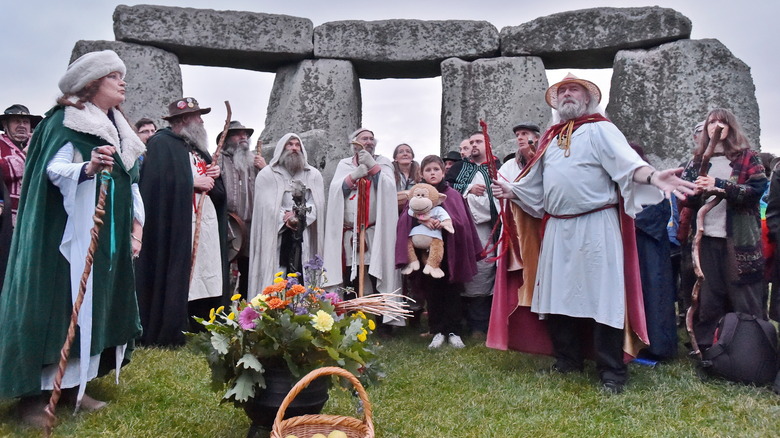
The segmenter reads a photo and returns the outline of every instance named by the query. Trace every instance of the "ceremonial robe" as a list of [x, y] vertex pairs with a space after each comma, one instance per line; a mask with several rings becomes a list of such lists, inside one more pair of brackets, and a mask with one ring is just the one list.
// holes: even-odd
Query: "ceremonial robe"
[[255, 180], [255, 191], [257, 195], [254, 201], [253, 218], [250, 243], [249, 298], [253, 297], [262, 291], [263, 287], [272, 284], [276, 273], [279, 269], [279, 249], [281, 234], [284, 228], [282, 204], [285, 191], [290, 191], [290, 182], [294, 179], [299, 179], [306, 186], [307, 196], [307, 204], [316, 215], [308, 220], [303, 236], [302, 260], [304, 264], [315, 255], [322, 256], [325, 227], [324, 183], [320, 172], [308, 164], [306, 151], [301, 141], [301, 152], [306, 163], [303, 170], [293, 178], [279, 162], [284, 146], [291, 137], [298, 137], [293, 134], [286, 134], [277, 143], [273, 158], [267, 166], [259, 172]]
[[[0, 397], [32, 396], [42, 390], [42, 368], [52, 369], [59, 361], [60, 350], [66, 338], [74, 300], [85, 263], [99, 178], [78, 183], [81, 164], [94, 147], [110, 144], [117, 147], [101, 230], [83, 305], [79, 317], [79, 329], [71, 347], [69, 364], [77, 359], [85, 366], [96, 363], [97, 356], [102, 355], [100, 375], [128, 359], [130, 350], [123, 348], [141, 334], [133, 276], [131, 233], [134, 216], [142, 222], [143, 208], [138, 201], [134, 207], [132, 184], [139, 178], [137, 160], [145, 148], [120, 112], [112, 110], [115, 126], [101, 110], [87, 102], [84, 110], [56, 105], [37, 127], [30, 146], [16, 228], [11, 247], [11, 257], [0, 302], [0, 323], [4, 329], [0, 341]], [[58, 174], [59, 186], [52, 183], [47, 167], [52, 159], [63, 148], [77, 166], [64, 165], [68, 170]], [[86, 379], [93, 377], [93, 369], [75, 371], [82, 390]]]

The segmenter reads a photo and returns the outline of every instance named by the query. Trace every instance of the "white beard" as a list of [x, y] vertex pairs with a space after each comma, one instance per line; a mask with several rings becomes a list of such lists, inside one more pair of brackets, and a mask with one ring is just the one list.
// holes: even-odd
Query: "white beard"
[[203, 124], [196, 121], [194, 121], [180, 129], [179, 135], [204, 154], [210, 156], [208, 149], [208, 138], [207, 133]]
[[579, 101], [562, 103], [558, 108], [558, 112], [560, 117], [562, 121], [567, 121], [585, 115], [587, 110], [587, 106], [584, 100]]
[[241, 142], [239, 143], [225, 143], [226, 152], [231, 152], [234, 165], [236, 168], [244, 171], [250, 167], [254, 166], [254, 154], [248, 150], [249, 142]]

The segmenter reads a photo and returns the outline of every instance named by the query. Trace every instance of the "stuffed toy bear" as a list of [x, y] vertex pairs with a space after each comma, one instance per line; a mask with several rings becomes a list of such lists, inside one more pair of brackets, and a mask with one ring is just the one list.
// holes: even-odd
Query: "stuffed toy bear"
[[436, 188], [429, 184], [421, 183], [412, 187], [408, 192], [408, 214], [419, 221], [423, 221], [433, 218], [440, 221], [441, 229], [433, 230], [422, 224], [413, 227], [409, 234], [407, 246], [409, 262], [401, 271], [402, 274], [407, 275], [420, 268], [420, 262], [417, 257], [415, 249], [422, 249], [428, 251], [427, 261], [422, 262], [426, 264], [422, 272], [436, 278], [444, 278], [444, 273], [440, 266], [444, 253], [444, 245], [441, 228], [454, 234], [451, 217], [440, 205], [446, 199], [446, 195], [439, 193]]

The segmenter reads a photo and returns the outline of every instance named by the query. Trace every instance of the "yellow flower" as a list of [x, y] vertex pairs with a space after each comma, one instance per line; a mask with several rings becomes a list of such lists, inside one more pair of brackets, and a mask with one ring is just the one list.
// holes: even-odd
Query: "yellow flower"
[[287, 277], [296, 277], [299, 275], [296, 273], [289, 273], [288, 272]]
[[216, 311], [217, 314], [222, 313], [224, 309], [224, 306], [221, 306], [217, 308]]
[[330, 331], [334, 323], [334, 321], [331, 315], [325, 311], [319, 310], [316, 314], [312, 316], [312, 320], [313, 326], [316, 330], [323, 332]]
[[366, 319], [366, 315], [361, 311], [357, 311], [353, 316], [354, 318], [359, 317], [363, 319]]
[[275, 276], [276, 277], [280, 277], [284, 274], [283, 271], [280, 271], [276, 273]]
[[211, 308], [209, 315], [210, 321], [211, 319], [212, 323], [215, 318], [215, 309], [213, 308]]
[[376, 326], [374, 320], [368, 320], [368, 326], [371, 331], [375, 330]]
[[279, 283], [286, 280], [284, 280], [284, 279], [280, 277], [276, 277], [274, 280], [274, 283]]
[[236, 313], [232, 312], [228, 315], [228, 319], [231, 320], [235, 320], [235, 314]]
[[364, 329], [363, 328], [361, 333], [357, 335], [357, 339], [361, 342], [365, 342], [367, 338], [367, 331]]
[[241, 294], [236, 294], [231, 297], [231, 301], [235, 301], [239, 300], [242, 296]]

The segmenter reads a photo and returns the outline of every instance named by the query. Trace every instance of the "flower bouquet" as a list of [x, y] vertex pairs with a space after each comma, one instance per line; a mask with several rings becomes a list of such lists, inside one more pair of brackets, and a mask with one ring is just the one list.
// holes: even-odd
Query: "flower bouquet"
[[295, 378], [300, 378], [311, 370], [325, 366], [336, 366], [344, 368], [359, 377], [364, 384], [370, 384], [380, 376], [373, 344], [367, 340], [376, 327], [374, 320], [366, 316], [364, 310], [377, 314], [389, 312], [402, 317], [408, 312], [402, 304], [377, 295], [350, 301], [342, 301], [337, 292], [327, 292], [322, 289], [324, 270], [321, 257], [316, 257], [304, 265], [304, 281], [296, 274], [288, 274], [285, 279], [280, 271], [272, 284], [268, 286], [257, 296], [249, 300], [237, 295], [233, 295], [229, 308], [212, 309], [209, 319], [195, 318], [207, 331], [192, 336], [205, 354], [212, 372], [212, 387], [219, 392], [227, 388], [222, 400], [241, 405], [254, 397], [257, 390], [266, 387], [264, 374], [267, 368], [287, 368]]

